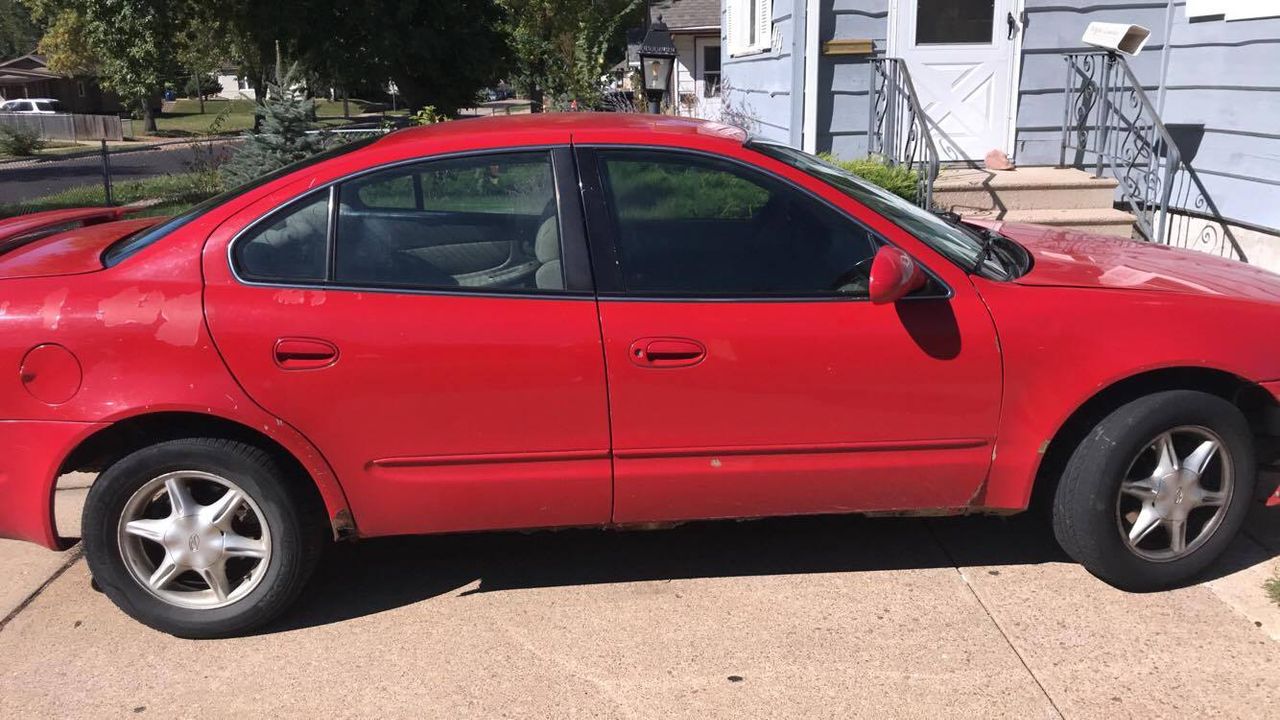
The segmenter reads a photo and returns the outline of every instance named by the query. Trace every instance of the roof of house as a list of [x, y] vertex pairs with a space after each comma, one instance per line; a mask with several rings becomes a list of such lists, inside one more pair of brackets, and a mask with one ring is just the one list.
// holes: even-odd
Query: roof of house
[[652, 4], [651, 17], [656, 20], [660, 16], [671, 31], [700, 28], [719, 28], [721, 20], [720, 0], [657, 0]]
[[28, 53], [28, 54], [6, 60], [0, 61], [0, 68], [11, 69], [36, 70], [42, 70], [47, 68], [48, 64], [45, 56], [34, 53]]

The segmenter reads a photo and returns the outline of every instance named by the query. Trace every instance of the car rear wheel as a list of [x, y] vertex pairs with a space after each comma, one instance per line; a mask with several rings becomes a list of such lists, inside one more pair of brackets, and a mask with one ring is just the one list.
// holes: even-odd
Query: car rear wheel
[[1183, 583], [1201, 572], [1220, 555], [1242, 526], [1256, 478], [1252, 432], [1239, 409], [1220, 397], [1195, 391], [1169, 391], [1150, 395], [1123, 405], [1102, 420], [1077, 448], [1067, 463], [1053, 501], [1053, 524], [1056, 537], [1066, 552], [1098, 577], [1122, 589], [1137, 591], [1157, 590]]
[[108, 468], [92, 486], [84, 508], [83, 527], [85, 554], [95, 580], [109, 598], [132, 617], [156, 629], [183, 637], [208, 638], [246, 633], [272, 620], [296, 598], [314, 568], [325, 538], [310, 497], [288, 477], [270, 455], [250, 445], [221, 439], [198, 438], [169, 441], [136, 451]]

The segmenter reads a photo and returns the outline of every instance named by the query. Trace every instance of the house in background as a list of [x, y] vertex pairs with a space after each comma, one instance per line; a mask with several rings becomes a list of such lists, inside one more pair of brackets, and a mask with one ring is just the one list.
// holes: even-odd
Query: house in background
[[232, 65], [225, 65], [216, 72], [215, 77], [221, 88], [217, 96], [230, 100], [245, 99], [252, 100], [256, 99], [256, 92], [249, 82], [247, 78], [239, 74], [239, 68]]
[[[722, 0], [724, 101], [734, 117], [748, 118], [754, 132], [812, 151], [850, 158], [866, 156], [872, 125], [872, 58], [902, 58], [942, 162], [979, 164], [990, 149], [1005, 151], [1021, 167], [1058, 165], [1068, 114], [1065, 90], [1068, 78], [1067, 54], [1091, 51], [1080, 39], [1087, 25], [1095, 21], [1142, 25], [1151, 32], [1142, 54], [1127, 59], [1139, 85], [1223, 217], [1238, 227], [1275, 233], [1280, 224], [1280, 86], [1275, 72], [1280, 62], [1280, 3], [1245, 0], [1117, 0], [1103, 4], [1090, 0]], [[1280, 267], [1280, 239], [1267, 238], [1275, 264]]]
[[656, 0], [650, 6], [651, 21], [660, 17], [667, 26], [677, 51], [670, 104], [678, 114], [716, 120], [721, 116], [721, 54], [720, 0]]
[[7, 100], [19, 98], [48, 98], [58, 100], [63, 112], [90, 114], [117, 114], [125, 109], [115, 94], [102, 90], [94, 76], [73, 76], [60, 74], [49, 70], [45, 56], [32, 53], [0, 62], [0, 98]]

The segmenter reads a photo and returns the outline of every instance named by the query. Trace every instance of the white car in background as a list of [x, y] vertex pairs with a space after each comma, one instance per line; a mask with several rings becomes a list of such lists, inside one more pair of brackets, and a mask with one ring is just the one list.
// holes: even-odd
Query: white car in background
[[10, 100], [0, 104], [0, 113], [43, 114], [53, 114], [61, 112], [60, 102], [54, 99], [42, 98], [26, 98], [22, 99]]

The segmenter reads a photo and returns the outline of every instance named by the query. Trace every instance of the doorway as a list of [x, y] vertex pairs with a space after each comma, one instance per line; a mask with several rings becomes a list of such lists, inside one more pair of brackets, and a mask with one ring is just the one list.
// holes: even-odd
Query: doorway
[[942, 160], [980, 160], [993, 148], [1012, 154], [1018, 56], [1021, 48], [1021, 0], [891, 0], [888, 54], [905, 60]]

